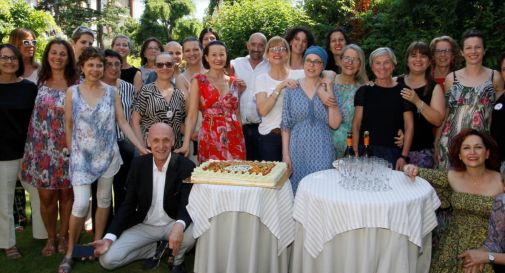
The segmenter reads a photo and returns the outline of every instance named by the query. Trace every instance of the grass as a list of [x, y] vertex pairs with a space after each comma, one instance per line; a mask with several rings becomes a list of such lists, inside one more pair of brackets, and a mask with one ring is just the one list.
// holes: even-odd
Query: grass
[[[20, 260], [11, 260], [7, 259], [4, 253], [0, 253], [0, 273], [56, 273], [59, 264], [63, 258], [64, 254], [56, 254], [50, 257], [45, 257], [41, 255], [41, 251], [45, 244], [45, 240], [36, 240], [32, 238], [31, 222], [23, 232], [16, 232], [16, 238], [17, 246], [20, 250], [23, 256]], [[147, 273], [145, 272], [156, 273], [161, 272], [166, 273], [170, 272], [168, 268], [167, 259], [164, 255], [159, 267], [155, 269], [147, 271], [143, 270], [143, 261], [138, 261], [114, 271], [108, 271], [102, 268], [97, 261], [84, 261], [86, 262], [76, 261], [72, 273], [85, 273], [114, 272], [134, 273], [139, 272]], [[192, 272], [194, 254], [189, 254], [186, 258], [186, 272]], [[81, 243], [86, 243], [92, 241], [92, 235], [84, 232], [81, 237]], [[30, 220], [30, 212], [27, 208], [27, 215]]]

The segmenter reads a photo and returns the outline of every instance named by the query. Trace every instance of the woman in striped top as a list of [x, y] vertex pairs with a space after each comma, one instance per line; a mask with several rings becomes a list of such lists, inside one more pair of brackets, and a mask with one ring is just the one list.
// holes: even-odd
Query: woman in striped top
[[[123, 58], [118, 52], [108, 49], [104, 53], [106, 61], [102, 81], [109, 85], [114, 86], [118, 88], [124, 115], [127, 121], [130, 122], [135, 98], [135, 87], [130, 83], [124, 80], [120, 79]], [[114, 197], [113, 208], [113, 213], [115, 213], [115, 209], [117, 209], [125, 198], [126, 192], [125, 188], [126, 180], [129, 170], [132, 158], [133, 160], [135, 148], [122, 131], [117, 124], [116, 127], [117, 143], [123, 163], [114, 177], [113, 184]]]
[[185, 104], [185, 100], [183, 92], [179, 89], [174, 87], [171, 81], [174, 71], [174, 64], [172, 56], [167, 53], [162, 53], [156, 57], [155, 70], [157, 74], [157, 78], [155, 82], [143, 86], [135, 104], [132, 117], [132, 126], [139, 139], [145, 139], [144, 137], [151, 125], [160, 122], [166, 123], [173, 128], [176, 136], [173, 148], [176, 149], [182, 146], [182, 126], [186, 117]]

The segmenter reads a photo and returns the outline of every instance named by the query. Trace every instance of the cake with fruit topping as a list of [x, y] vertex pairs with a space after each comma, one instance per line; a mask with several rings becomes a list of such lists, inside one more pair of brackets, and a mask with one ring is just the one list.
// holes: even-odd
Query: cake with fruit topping
[[193, 171], [191, 178], [191, 183], [218, 184], [244, 186], [252, 186], [272, 188], [281, 187], [287, 178], [287, 166], [285, 162], [249, 161], [230, 161], [210, 160], [203, 163]]

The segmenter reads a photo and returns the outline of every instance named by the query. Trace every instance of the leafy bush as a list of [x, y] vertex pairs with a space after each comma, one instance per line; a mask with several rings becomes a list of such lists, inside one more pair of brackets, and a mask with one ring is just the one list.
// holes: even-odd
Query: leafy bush
[[221, 39], [226, 43], [232, 58], [247, 55], [245, 44], [249, 36], [253, 33], [258, 32], [262, 32], [269, 38], [276, 35], [283, 35], [288, 28], [300, 25], [312, 26], [313, 22], [303, 11], [292, 6], [290, 2], [279, 0], [244, 0], [240, 1], [234, 1], [233, 3], [225, 2], [219, 6], [215, 13], [207, 24], [216, 29]]

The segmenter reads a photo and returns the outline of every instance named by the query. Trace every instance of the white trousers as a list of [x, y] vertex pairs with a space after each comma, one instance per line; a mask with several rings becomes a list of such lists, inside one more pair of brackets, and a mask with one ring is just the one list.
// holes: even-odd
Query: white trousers
[[0, 161], [0, 249], [10, 248], [16, 244], [13, 210], [14, 200], [14, 194], [17, 177], [20, 167], [20, 159], [15, 160], [5, 161]]
[[[154, 256], [156, 249], [156, 242], [160, 240], [168, 240], [168, 236], [175, 222], [175, 220], [169, 224], [164, 226], [154, 226], [141, 223], [134, 226], [124, 231], [116, 241], [112, 243], [111, 247], [104, 255], [100, 256], [99, 260], [102, 267], [108, 270], [112, 270], [130, 263], [137, 260], [146, 259]], [[183, 240], [180, 247], [178, 255], [174, 259], [174, 265], [180, 265], [184, 260], [184, 256], [185, 252], [191, 249], [195, 242], [192, 233], [193, 226], [192, 224], [185, 230]]]
[[32, 185], [32, 184], [21, 181], [23, 188], [29, 193], [30, 199], [32, 218], [32, 228], [33, 238], [38, 239], [47, 239], [48, 235], [46, 230], [41, 216], [40, 207], [40, 201], [39, 194], [37, 188]]

